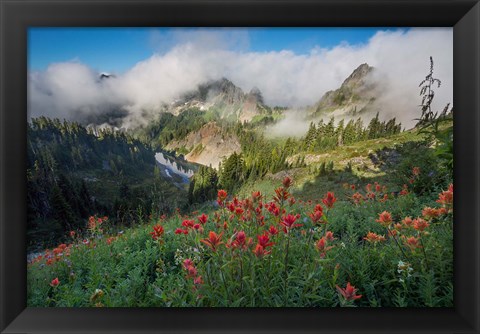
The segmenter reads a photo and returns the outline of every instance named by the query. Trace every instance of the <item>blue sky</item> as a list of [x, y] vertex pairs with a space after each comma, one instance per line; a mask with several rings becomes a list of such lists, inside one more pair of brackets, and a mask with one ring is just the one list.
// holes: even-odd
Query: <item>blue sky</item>
[[29, 69], [34, 71], [39, 70], [44, 70], [49, 64], [70, 61], [79, 61], [98, 71], [115, 72], [119, 73], [124, 72], [140, 61], [146, 59], [156, 53], [162, 54], [168, 51], [178, 43], [199, 34], [204, 33], [225, 37], [227, 43], [224, 48], [242, 52], [263, 52], [289, 50], [297, 54], [308, 54], [314, 47], [330, 48], [345, 42], [351, 45], [358, 45], [365, 44], [379, 30], [386, 30], [378, 28], [220, 28], [106, 28], [29, 28], [28, 51]]

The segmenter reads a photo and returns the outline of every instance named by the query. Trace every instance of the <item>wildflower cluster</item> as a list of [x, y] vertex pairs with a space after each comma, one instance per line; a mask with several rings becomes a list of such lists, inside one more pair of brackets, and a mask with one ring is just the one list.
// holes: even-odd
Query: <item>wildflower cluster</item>
[[90, 216], [87, 223], [87, 228], [88, 230], [92, 235], [101, 234], [105, 231], [100, 227], [109, 220], [107, 216], [101, 217], [94, 216]]
[[176, 228], [174, 233], [177, 234], [181, 234], [188, 235], [190, 231], [194, 231], [203, 232], [203, 226], [207, 223], [208, 219], [208, 215], [203, 214], [202, 215], [197, 217], [197, 221], [188, 219], [184, 220], [183, 220], [181, 228]]
[[198, 271], [193, 262], [191, 259], [185, 259], [183, 262], [183, 266], [186, 272], [186, 277], [193, 280], [193, 285], [194, 283], [193, 289], [196, 290], [203, 282], [202, 276], [198, 275]]
[[45, 260], [44, 264], [48, 266], [60, 261], [65, 260], [65, 258], [70, 256], [71, 251], [73, 244], [61, 244], [51, 250], [47, 249], [42, 253], [38, 255], [29, 261], [30, 264], [32, 264]]
[[397, 196], [398, 195], [402, 196], [408, 194], [408, 186], [404, 185], [401, 192], [390, 192], [389, 194], [387, 187], [377, 182], [372, 183], [374, 184], [367, 184], [363, 192], [356, 185], [352, 184], [349, 185], [348, 183], [344, 184], [344, 189], [349, 189], [352, 191], [349, 197], [350, 201], [356, 205], [359, 205], [364, 203], [385, 202]]
[[[386, 211], [379, 213], [376, 222], [382, 226], [386, 231], [388, 235], [396, 244], [404, 256], [406, 256], [405, 249], [413, 253], [421, 249], [427, 266], [428, 260], [424, 247], [425, 239], [429, 234], [429, 228], [435, 221], [440, 221], [453, 210], [453, 185], [450, 185], [447, 191], [440, 192], [438, 201], [442, 206], [438, 208], [426, 207], [421, 210], [422, 215], [413, 219], [409, 216], [405, 217], [400, 221], [395, 221], [390, 212]], [[370, 232], [363, 239], [373, 244], [375, 244], [386, 241], [385, 236]], [[419, 173], [419, 170], [415, 170], [415, 173]]]
[[[235, 196], [228, 200], [228, 193], [224, 190], [219, 190], [217, 196], [218, 211], [213, 214], [213, 219], [209, 220], [207, 214], [202, 214], [195, 219], [185, 219], [182, 223], [182, 227], [175, 230], [176, 235], [188, 235], [191, 231], [195, 231], [195, 235], [185, 240], [195, 245], [194, 249], [199, 250], [197, 263], [204, 262], [201, 271], [206, 270], [205, 274], [212, 269], [208, 269], [216, 263], [220, 264], [230, 258], [238, 266], [241, 274], [245, 265], [255, 259], [261, 263], [274, 254], [283, 254], [283, 271], [288, 277], [288, 255], [291, 242], [296, 242], [300, 236], [307, 236], [306, 244], [318, 251], [318, 259], [324, 259], [335, 246], [335, 238], [333, 232], [325, 230], [312, 240], [313, 229], [308, 235], [299, 221], [302, 217], [301, 213], [286, 210], [297, 202], [289, 190], [293, 182], [288, 176], [282, 181], [282, 186], [275, 189], [275, 193], [271, 202], [264, 202], [264, 196], [258, 191], [252, 192], [251, 196], [241, 200]], [[312, 211], [305, 219], [310, 219], [314, 225], [322, 225], [326, 227], [328, 221], [322, 205], [328, 210], [332, 210], [337, 200], [334, 192], [327, 192], [321, 200], [322, 204], [315, 204]], [[198, 267], [193, 265], [193, 261], [188, 258], [183, 261], [183, 267], [187, 272], [187, 277], [199, 281], [200, 276]], [[215, 269], [221, 273], [221, 281], [224, 280], [222, 269]], [[176, 256], [176, 263], [181, 255], [177, 249]], [[200, 249], [202, 243], [206, 248]], [[231, 274], [236, 272], [234, 268]]]
[[[34, 262], [51, 266], [43, 282], [50, 286], [48, 303], [54, 303], [57, 295], [69, 289], [57, 286], [72, 284], [82, 272], [65, 261], [73, 252], [87, 250], [81, 256], [95, 259], [97, 255], [104, 261], [112, 257], [116, 263], [134, 263], [132, 238], [147, 239], [142, 257], [147, 255], [152, 265], [145, 278], [134, 277], [142, 271], [128, 272], [123, 275], [139, 282], [149, 281], [155, 305], [191, 305], [204, 306], [243, 305], [270, 305], [285, 306], [296, 305], [299, 297], [305, 301], [302, 305], [321, 305], [326, 302], [333, 306], [369, 305], [370, 301], [361, 294], [367, 288], [359, 282], [368, 282], [368, 270], [359, 271], [354, 268], [374, 264], [379, 267], [371, 271], [385, 273], [382, 279], [385, 284], [395, 284], [406, 293], [410, 293], [413, 273], [427, 272], [436, 259], [427, 257], [437, 245], [435, 228], [452, 218], [453, 204], [453, 184], [440, 193], [436, 205], [432, 200], [413, 216], [404, 216], [391, 205], [381, 203], [382, 195], [387, 189], [376, 182], [366, 186], [366, 193], [375, 194], [363, 197], [361, 201], [373, 201], [365, 228], [362, 232], [342, 227], [345, 210], [358, 210], [337, 198], [333, 192], [327, 192], [317, 199], [307, 201], [297, 200], [291, 188], [292, 179], [286, 177], [270, 199], [258, 191], [253, 191], [250, 196], [241, 199], [222, 190], [218, 190], [215, 210], [185, 214], [176, 213], [169, 218], [152, 218], [152, 225], [146, 225], [141, 233], [134, 229], [111, 236], [106, 235], [102, 242], [94, 239], [84, 239], [79, 231], [67, 234], [75, 243], [63, 244], [37, 257]], [[115, 285], [108, 283], [110, 271], [98, 273], [99, 285], [92, 288], [86, 297], [87, 306], [108, 306]], [[92, 234], [99, 232], [105, 220], [92, 216], [87, 225]], [[381, 294], [390, 293], [386, 290], [377, 290]], [[398, 198], [399, 203], [410, 198]], [[371, 212], [376, 212], [376, 217], [372, 219]], [[356, 192], [357, 186], [349, 186]], [[161, 247], [152, 247], [156, 243]]]

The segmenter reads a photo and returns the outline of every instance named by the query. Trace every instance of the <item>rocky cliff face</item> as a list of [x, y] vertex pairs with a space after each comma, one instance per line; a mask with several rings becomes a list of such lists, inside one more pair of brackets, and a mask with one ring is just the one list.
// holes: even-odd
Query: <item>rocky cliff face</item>
[[241, 151], [241, 146], [239, 140], [235, 135], [229, 134], [224, 131], [218, 126], [216, 122], [209, 122], [203, 126], [199, 131], [189, 133], [187, 137], [179, 141], [173, 141], [165, 148], [169, 150], [181, 148], [185, 148], [190, 152], [184, 156], [187, 161], [193, 162], [208, 166], [210, 165], [217, 169], [222, 159], [229, 156], [235, 152], [240, 153]]

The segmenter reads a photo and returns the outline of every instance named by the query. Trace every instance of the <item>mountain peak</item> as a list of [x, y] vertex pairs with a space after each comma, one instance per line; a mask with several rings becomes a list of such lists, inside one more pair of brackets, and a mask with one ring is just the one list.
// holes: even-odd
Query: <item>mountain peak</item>
[[254, 103], [258, 103], [262, 104], [264, 103], [263, 96], [259, 88], [255, 87], [253, 87], [248, 94], [247, 97], [248, 100], [252, 100], [256, 102]]
[[366, 63], [363, 63], [356, 68], [345, 80], [337, 90], [326, 92], [316, 105], [314, 111], [317, 115], [326, 112], [339, 117], [353, 116], [359, 113], [365, 112], [371, 109], [378, 94], [377, 83], [369, 78], [374, 69]]
[[101, 80], [103, 79], [114, 78], [117, 77], [113, 74], [108, 73], [104, 72], [102, 72], [99, 76], [99, 77]]
[[363, 63], [356, 68], [344, 82], [343, 81], [342, 87], [348, 87], [357, 86], [364, 83], [365, 79], [374, 69], [375, 68], [370, 66], [366, 63]]

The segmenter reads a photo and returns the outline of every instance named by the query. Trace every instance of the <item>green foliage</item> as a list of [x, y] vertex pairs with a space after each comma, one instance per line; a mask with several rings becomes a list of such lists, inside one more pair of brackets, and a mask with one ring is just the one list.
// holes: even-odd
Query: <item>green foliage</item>
[[189, 187], [189, 191], [188, 195], [190, 204], [197, 203], [202, 203], [206, 201], [212, 200], [216, 198], [218, 187], [218, 175], [215, 169], [205, 166], [201, 166], [198, 170], [194, 175], [190, 182]]
[[[130, 229], [124, 233], [111, 235], [107, 232], [73, 239], [73, 246], [64, 245], [60, 254], [55, 250], [44, 258], [38, 259], [28, 266], [27, 306], [32, 307], [54, 306], [97, 307], [184, 307], [188, 306], [241, 307], [333, 307], [337, 306], [388, 307], [453, 307], [453, 266], [452, 211], [429, 220], [428, 233], [420, 232], [404, 224], [399, 228], [393, 226], [407, 216], [414, 217], [422, 216], [424, 206], [439, 207], [432, 195], [411, 193], [382, 201], [381, 190], [374, 190], [377, 197], [354, 204], [351, 200], [339, 200], [329, 209], [320, 201], [324, 211], [320, 223], [315, 224], [310, 216], [317, 202], [298, 201], [294, 204], [262, 197], [261, 220], [255, 214], [247, 219], [248, 211], [259, 207], [259, 200], [249, 196], [249, 201], [229, 202], [217, 209], [206, 209], [207, 220], [199, 229], [183, 227], [182, 220], [190, 219], [197, 223], [199, 214], [195, 212], [188, 216], [152, 217], [149, 224]], [[255, 245], [260, 235], [267, 235], [270, 226], [277, 227], [279, 234], [269, 234], [270, 244], [263, 249], [266, 253], [262, 254]], [[348, 300], [340, 294], [337, 288], [345, 288], [347, 281], [354, 286], [361, 298], [357, 300]], [[382, 211], [390, 211], [393, 221], [388, 227], [398, 233], [394, 236], [376, 221]], [[295, 222], [303, 225], [290, 228], [288, 233], [281, 232], [286, 213], [297, 217]], [[422, 238], [422, 248], [408, 248], [404, 240], [411, 236]], [[365, 237], [370, 232], [385, 236], [386, 240], [375, 243], [366, 242]], [[157, 241], [151, 238], [153, 224], [163, 225], [164, 232]], [[209, 231], [215, 231], [221, 240], [214, 251], [205, 241], [212, 240]], [[287, 211], [284, 216], [277, 216], [266, 207], [269, 202]], [[225, 217], [230, 216], [230, 205], [243, 210], [242, 214], [233, 214], [224, 227]], [[246, 237], [243, 244], [238, 240], [239, 231], [244, 231]], [[55, 278], [59, 278], [59, 285], [53, 287], [48, 284]], [[187, 234], [173, 232], [179, 229], [187, 229]], [[326, 246], [318, 246], [321, 238], [326, 240]], [[328, 240], [326, 231], [334, 232]], [[109, 226], [102, 226], [102, 230], [109, 231]], [[85, 237], [90, 241], [86, 244], [82, 242]]]
[[146, 126], [135, 131], [135, 135], [144, 142], [147, 142], [157, 149], [159, 149], [165, 146], [170, 142], [174, 140], [179, 140], [185, 138], [190, 132], [197, 131], [204, 125], [209, 122], [218, 118], [218, 113], [214, 111], [210, 111], [206, 113], [197, 108], [191, 108], [184, 111], [177, 116], [167, 112], [160, 113], [157, 119], [151, 122]]
[[[58, 243], [66, 232], [73, 230], [82, 231], [85, 227], [84, 220], [93, 213], [108, 215], [118, 224], [129, 226], [135, 221], [138, 208], [146, 217], [153, 211], [171, 212], [177, 207], [182, 207], [186, 201], [186, 192], [161, 178], [152, 178], [155, 167], [154, 151], [147, 145], [123, 132], [105, 129], [86, 128], [77, 123], [41, 117], [32, 119], [27, 128], [27, 181], [28, 247], [33, 249]], [[156, 205], [158, 197], [162, 198], [162, 206]]]
[[[437, 192], [441, 189], [445, 188], [451, 180], [454, 175], [442, 167], [436, 154], [429, 146], [429, 141], [420, 141], [418, 142], [409, 142], [395, 146], [395, 152], [399, 155], [404, 157], [399, 162], [394, 159], [389, 160], [385, 158], [383, 168], [391, 171], [391, 180], [398, 184], [412, 184], [413, 190], [417, 193], [428, 193]], [[415, 176], [412, 171], [415, 167], [419, 168], [420, 174]]]
[[222, 188], [232, 191], [242, 184], [244, 175], [244, 161], [242, 155], [235, 152], [227, 158], [222, 162], [221, 169], [220, 177], [219, 181]]

